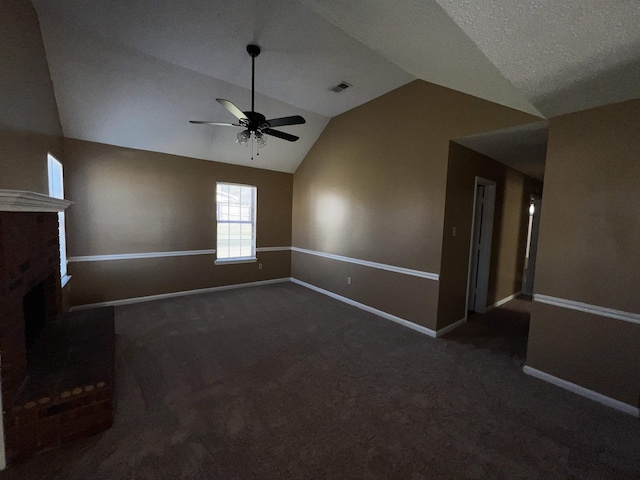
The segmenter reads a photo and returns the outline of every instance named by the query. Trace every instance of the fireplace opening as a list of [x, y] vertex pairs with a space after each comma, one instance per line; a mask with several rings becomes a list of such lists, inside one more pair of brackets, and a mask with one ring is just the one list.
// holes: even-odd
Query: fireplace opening
[[26, 347], [28, 352], [36, 342], [43, 330], [46, 324], [46, 301], [44, 283], [43, 281], [26, 294], [23, 298], [23, 309], [24, 315]]

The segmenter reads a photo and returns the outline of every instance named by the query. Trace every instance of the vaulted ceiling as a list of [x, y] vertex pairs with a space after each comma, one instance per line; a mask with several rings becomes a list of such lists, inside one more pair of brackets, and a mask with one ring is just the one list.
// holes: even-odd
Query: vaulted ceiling
[[[331, 118], [418, 78], [546, 118], [640, 96], [640, 2], [633, 0], [604, 1], [598, 0], [422, 0], [193, 0], [173, 1], [113, 0], [96, 3], [79, 0], [33, 0], [40, 22], [64, 135], [73, 138], [293, 173]], [[253, 162], [247, 150], [234, 143], [236, 128], [189, 125], [190, 118], [229, 122], [235, 119], [214, 100], [228, 98], [244, 110], [250, 109], [251, 61], [245, 49], [248, 43], [258, 43], [263, 51], [256, 61], [256, 109], [270, 118], [302, 114], [308, 123], [280, 129], [302, 137], [293, 144], [272, 137]], [[538, 126], [506, 136], [536, 143], [542, 135]], [[343, 80], [354, 86], [338, 94], [329, 90]], [[473, 140], [483, 145], [505, 139], [505, 135]], [[501, 152], [505, 158], [518, 153]]]

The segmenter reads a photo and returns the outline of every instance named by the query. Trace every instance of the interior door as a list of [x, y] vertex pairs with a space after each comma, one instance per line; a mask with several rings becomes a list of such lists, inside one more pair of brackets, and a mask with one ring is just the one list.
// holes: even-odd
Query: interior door
[[474, 218], [473, 223], [473, 228], [471, 254], [471, 262], [468, 293], [468, 310], [475, 311], [477, 289], [478, 283], [478, 271], [480, 252], [481, 241], [480, 241], [482, 226], [482, 222], [484, 210], [483, 200], [484, 194], [484, 185], [476, 185]]
[[470, 252], [470, 262], [468, 287], [467, 310], [482, 313], [486, 313], [487, 302], [493, 226], [493, 221], [495, 206], [495, 196], [496, 186], [495, 182], [477, 177], [476, 182], [475, 202], [471, 245]]

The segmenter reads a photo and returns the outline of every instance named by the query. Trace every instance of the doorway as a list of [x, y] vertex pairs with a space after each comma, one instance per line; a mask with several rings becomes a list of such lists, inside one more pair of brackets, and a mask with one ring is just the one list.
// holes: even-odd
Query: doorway
[[535, 274], [535, 269], [537, 253], [537, 248], [541, 209], [541, 197], [537, 195], [532, 194], [530, 198], [529, 211], [529, 220], [523, 279], [522, 293], [526, 295], [532, 296]]
[[470, 249], [469, 272], [467, 291], [467, 312], [485, 313], [487, 308], [487, 299], [489, 283], [489, 274], [490, 266], [496, 191], [496, 182], [476, 176], [475, 181], [475, 188], [474, 213], [472, 223], [472, 235]]

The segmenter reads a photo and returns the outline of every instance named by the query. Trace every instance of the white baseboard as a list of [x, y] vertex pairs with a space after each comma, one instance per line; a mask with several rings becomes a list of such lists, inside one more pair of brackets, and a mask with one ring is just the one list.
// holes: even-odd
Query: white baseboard
[[192, 295], [240, 288], [264, 285], [287, 282], [291, 281], [290, 277], [276, 279], [228, 285], [199, 289], [166, 293], [140, 297], [135, 297], [124, 299], [87, 304], [70, 307], [70, 311], [75, 311], [108, 306], [117, 306], [145, 302], [168, 298]]
[[396, 323], [429, 336], [433, 338], [437, 338], [437, 332], [428, 328], [414, 323], [391, 314], [377, 309], [348, 298], [294, 278], [290, 280], [295, 283], [328, 296], [335, 299], [356, 307], [365, 311], [369, 312]]
[[444, 327], [436, 331], [436, 338], [440, 337], [445, 334], [457, 328], [462, 325], [467, 323], [467, 319], [466, 317], [462, 319]]
[[74, 306], [70, 308], [70, 311], [76, 311], [109, 306], [118, 306], [145, 302], [176, 297], [241, 288], [264, 285], [288, 282], [290, 281], [333, 298], [348, 304], [369, 312], [396, 323], [434, 338], [440, 337], [467, 322], [466, 317], [437, 331], [436, 331], [375, 308], [294, 278], [290, 277], [214, 287], [184, 291], [172, 292], [154, 295], [140, 297], [136, 297]]
[[640, 409], [631, 405], [604, 395], [547, 373], [525, 365], [523, 368], [524, 373], [562, 388], [605, 405], [628, 414], [638, 417], [640, 416]]
[[487, 307], [485, 313], [486, 313], [495, 308], [499, 307], [508, 302], [516, 298], [522, 294], [522, 293], [523, 292], [519, 291], [511, 295], [500, 300], [492, 305]]

